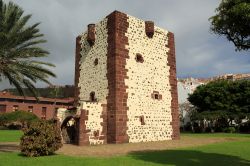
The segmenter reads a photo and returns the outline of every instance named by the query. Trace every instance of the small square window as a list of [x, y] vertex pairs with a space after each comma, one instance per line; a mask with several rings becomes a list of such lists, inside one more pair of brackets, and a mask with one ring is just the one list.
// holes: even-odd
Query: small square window
[[141, 54], [137, 53], [136, 56], [135, 60], [136, 58], [136, 62], [143, 63], [144, 61], [143, 56]]
[[33, 110], [33, 106], [28, 106], [28, 112], [31, 112], [32, 114]]
[[13, 105], [13, 111], [17, 111], [19, 107], [17, 106], [19, 105]]
[[153, 91], [152, 95], [151, 93], [151, 98], [157, 100], [162, 100], [162, 95], [157, 91]]

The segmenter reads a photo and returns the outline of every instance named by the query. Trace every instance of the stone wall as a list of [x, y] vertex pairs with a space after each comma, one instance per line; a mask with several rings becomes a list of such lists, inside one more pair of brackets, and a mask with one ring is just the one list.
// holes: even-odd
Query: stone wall
[[104, 119], [102, 116], [103, 112], [105, 112], [105, 108], [104, 108], [102, 103], [94, 102], [84, 102], [80, 103], [82, 104], [81, 108], [87, 112], [87, 117], [89, 118], [85, 121], [86, 129], [88, 132], [88, 136], [90, 145], [102, 144], [106, 142], [105, 137], [106, 139], [106, 130], [102, 124], [103, 124]]
[[95, 91], [95, 95], [98, 102], [100, 102], [105, 103], [108, 92], [108, 88], [107, 71], [107, 44], [108, 46], [107, 39], [107, 28], [106, 30], [107, 19], [104, 19], [95, 25], [96, 37], [95, 43], [91, 47], [89, 44], [87, 40], [87, 33], [83, 33], [80, 41], [81, 45], [81, 49], [80, 56], [81, 54], [80, 63], [80, 75], [79, 80], [78, 87], [80, 87], [80, 91], [79, 98], [80, 96], [80, 101], [86, 101], [90, 100], [90, 93]]
[[[174, 139], [179, 138], [178, 107], [176, 76], [176, 70], [174, 46], [174, 37], [172, 33], [155, 26], [152, 21], [145, 22], [141, 20], [127, 15], [118, 11], [114, 11], [103, 20], [97, 24], [89, 24], [88, 31], [77, 38], [76, 65], [76, 92], [78, 92], [76, 99], [78, 103], [78, 112], [80, 115], [79, 126], [79, 145], [90, 144], [117, 143], [133, 142], [156, 141]], [[94, 98], [90, 96], [94, 93]]]
[[[88, 34], [87, 32], [80, 35], [79, 43], [80, 43], [79, 57], [76, 65], [79, 65], [79, 72], [80, 73], [76, 72], [79, 76], [76, 87], [79, 92], [77, 97], [78, 101], [78, 114], [82, 115], [84, 122], [80, 122], [81, 131], [85, 132], [80, 134], [86, 134], [82, 138], [86, 139], [83, 141], [80, 140], [81, 144], [101, 144], [106, 143], [106, 107], [108, 91], [107, 68], [107, 27], [107, 18], [94, 25], [91, 23], [91, 28], [95, 27], [95, 32], [91, 31], [96, 35], [90, 37], [95, 37], [95, 39], [91, 44], [88, 40]], [[91, 101], [91, 93], [94, 93], [94, 101]]]
[[[168, 45], [168, 36], [167, 38], [168, 31], [166, 31], [157, 27], [154, 28], [154, 34], [152, 38], [148, 37], [145, 32], [145, 21], [129, 16], [128, 18], [129, 26], [126, 36], [128, 37], [128, 44], [126, 47], [129, 51], [129, 57], [127, 60], [125, 68], [129, 71], [127, 73], [128, 77], [125, 81], [126, 86], [128, 86], [127, 90], [128, 94], [127, 104], [129, 108], [128, 111], [128, 120], [127, 124], [128, 128], [127, 132], [129, 137], [129, 142], [155, 141], [171, 139], [171, 136], [173, 131], [171, 123], [172, 122], [171, 109], [171, 94], [170, 89], [171, 89], [169, 77], [170, 75], [169, 71], [171, 67], [167, 64], [168, 60], [167, 50], [169, 50]], [[136, 60], [138, 55], [142, 56], [143, 60], [142, 62]], [[159, 98], [155, 99], [154, 93], [158, 91]]]

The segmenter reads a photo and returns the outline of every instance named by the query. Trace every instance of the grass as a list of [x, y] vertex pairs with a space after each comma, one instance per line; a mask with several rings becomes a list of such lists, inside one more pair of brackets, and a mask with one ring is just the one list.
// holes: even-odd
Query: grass
[[126, 166], [135, 165], [167, 165], [188, 166], [190, 165], [195, 166], [208, 165], [219, 166], [223, 165], [232, 166], [250, 166], [250, 135], [232, 134], [182, 134], [183, 136], [188, 137], [197, 137], [198, 140], [200, 136], [201, 137], [234, 137], [243, 138], [238, 141], [226, 142], [219, 143], [202, 146], [186, 148], [171, 150], [153, 151], [147, 152], [132, 152], [127, 155], [116, 157], [73, 157], [62, 155], [56, 155], [44, 157], [32, 158], [23, 157], [20, 153], [13, 152], [13, 153], [0, 152], [0, 166], [27, 166], [31, 165], [38, 166], [50, 165], [57, 166], [64, 166], [73, 164], [76, 165], [92, 165], [96, 166], [101, 165], [106, 165], [110, 166], [115, 165], [122, 165]]
[[19, 140], [22, 135], [22, 131], [18, 130], [0, 130], [0, 142], [19, 142]]
[[226, 138], [224, 137], [229, 138], [229, 137], [232, 138], [250, 138], [250, 134], [246, 134], [232, 133], [182, 133], [181, 136], [196, 137], [221, 137]]

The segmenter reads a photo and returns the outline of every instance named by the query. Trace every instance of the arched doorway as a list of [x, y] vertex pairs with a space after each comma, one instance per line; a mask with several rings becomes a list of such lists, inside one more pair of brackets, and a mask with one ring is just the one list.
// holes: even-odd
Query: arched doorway
[[76, 142], [77, 130], [76, 120], [73, 116], [69, 116], [65, 118], [62, 123], [61, 128], [62, 136], [64, 144], [65, 143], [72, 144], [76, 143], [75, 140]]

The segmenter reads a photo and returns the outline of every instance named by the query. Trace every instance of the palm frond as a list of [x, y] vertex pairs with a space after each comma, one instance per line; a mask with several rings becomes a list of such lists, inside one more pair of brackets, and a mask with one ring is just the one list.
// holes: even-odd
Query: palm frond
[[35, 96], [37, 95], [36, 91], [35, 84], [38, 81], [44, 82], [48, 84], [51, 84], [48, 79], [51, 77], [56, 77], [56, 75], [49, 69], [46, 67], [55, 67], [51, 63], [40, 61], [35, 60], [36, 58], [47, 57], [49, 53], [48, 51], [40, 47], [39, 44], [47, 42], [42, 38], [44, 35], [40, 33], [38, 27], [40, 23], [36, 23], [32, 25], [27, 26], [27, 24], [32, 15], [23, 16], [24, 11], [17, 5], [11, 2], [7, 4], [0, 0], [0, 79], [5, 78], [9, 80], [10, 84], [15, 86], [21, 95], [25, 95], [25, 94], [22, 88], [27, 87], [31, 93]]

